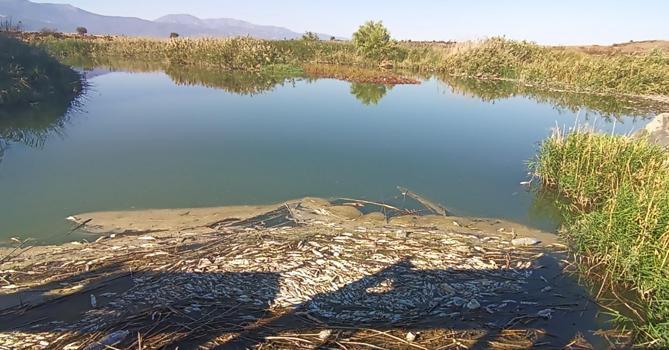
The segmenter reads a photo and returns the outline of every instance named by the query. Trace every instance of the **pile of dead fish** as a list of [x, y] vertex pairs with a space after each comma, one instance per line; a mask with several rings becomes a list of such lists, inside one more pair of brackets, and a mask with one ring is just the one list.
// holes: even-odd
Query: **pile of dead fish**
[[[220, 233], [201, 237], [196, 249], [180, 252], [173, 246], [184, 241], [172, 236], [164, 238], [145, 235], [115, 246], [112, 239], [103, 246], [88, 246], [92, 250], [99, 249], [97, 257], [114, 262], [114, 251], [124, 256], [124, 266], [132, 265], [135, 270], [127, 276], [129, 287], [122, 292], [105, 292], [104, 288], [90, 292], [91, 306], [78, 321], [71, 323], [35, 324], [34, 328], [50, 331], [18, 332], [0, 334], [0, 349], [19, 348], [47, 348], [56, 343], [67, 349], [82, 349], [86, 344], [80, 338], [82, 334], [93, 334], [100, 342], [110, 336], [116, 337], [109, 345], [122, 342], [128, 332], [119, 328], [139, 313], [151, 309], [150, 319], [160, 317], [160, 310], [170, 309], [191, 320], [206, 317], [212, 305], [227, 305], [275, 313], [302, 312], [329, 324], [391, 324], [399, 326], [420, 320], [463, 319], [485, 322], [491, 314], [536, 302], [525, 300], [522, 291], [528, 277], [533, 273], [540, 251], [532, 247], [519, 247], [505, 234], [480, 234], [455, 226], [450, 230], [416, 226], [342, 224], [320, 218], [297, 227], [230, 227]], [[246, 318], [251, 321], [260, 316], [250, 313]], [[542, 310], [537, 306], [537, 312], [544, 312], [550, 318], [550, 310]], [[127, 260], [128, 252], [136, 252], [131, 261]], [[91, 268], [103, 263], [95, 260]], [[78, 340], [68, 342], [68, 336]]]

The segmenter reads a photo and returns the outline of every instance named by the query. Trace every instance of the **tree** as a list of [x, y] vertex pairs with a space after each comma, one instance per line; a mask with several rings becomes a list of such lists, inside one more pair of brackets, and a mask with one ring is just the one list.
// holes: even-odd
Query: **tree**
[[77, 33], [82, 36], [85, 36], [88, 32], [87, 28], [80, 26], [81, 27], [77, 27], [76, 30]]
[[368, 58], [379, 60], [387, 59], [391, 55], [395, 45], [391, 38], [390, 33], [381, 21], [368, 21], [360, 27], [353, 35], [353, 42], [359, 53]]
[[308, 31], [304, 33], [302, 37], [302, 40], [307, 41], [318, 41], [320, 40], [319, 36], [316, 33]]
[[172, 32], [169, 37], [172, 39], [178, 38], [180, 35], [178, 33], [174, 32]]
[[330, 41], [335, 41], [336, 39], [336, 37], [335, 36], [331, 36], [330, 39]]

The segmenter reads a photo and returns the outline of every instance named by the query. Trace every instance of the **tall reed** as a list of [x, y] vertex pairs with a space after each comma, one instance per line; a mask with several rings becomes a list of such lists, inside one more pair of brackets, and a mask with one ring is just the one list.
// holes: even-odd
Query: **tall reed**
[[[616, 286], [625, 286], [634, 296], [631, 300], [623, 296], [619, 296], [637, 316], [618, 316], [636, 326], [641, 336], [640, 340], [644, 346], [669, 347], [669, 152], [662, 147], [648, 143], [645, 139], [599, 134], [585, 130], [577, 130], [568, 134], [557, 132], [543, 142], [536, 160], [532, 166], [544, 187], [557, 191], [570, 202], [564, 233], [575, 249], [593, 269], [601, 280], [603, 286], [611, 286], [615, 295]], [[633, 299], [638, 299], [642, 305], [634, 306]]]
[[[537, 86], [583, 92], [647, 95], [669, 95], [669, 54], [659, 50], [643, 53], [590, 54], [570, 49], [540, 46], [529, 42], [508, 40], [503, 38], [493, 38], [482, 41], [461, 43], [435, 44], [416, 44], [404, 42], [395, 46], [393, 67], [430, 72], [439, 72], [457, 76], [512, 80]], [[365, 66], [378, 66], [379, 62], [361, 57], [350, 42], [323, 42], [306, 40], [269, 41], [249, 38], [197, 39], [175, 39], [165, 40], [119, 37], [73, 37], [53, 35], [24, 34], [23, 39], [47, 48], [50, 52], [59, 57], [82, 55], [94, 57], [111, 56], [127, 58], [219, 67], [223, 69], [256, 70], [264, 65], [281, 64], [301, 65], [311, 63], [320, 63]]]

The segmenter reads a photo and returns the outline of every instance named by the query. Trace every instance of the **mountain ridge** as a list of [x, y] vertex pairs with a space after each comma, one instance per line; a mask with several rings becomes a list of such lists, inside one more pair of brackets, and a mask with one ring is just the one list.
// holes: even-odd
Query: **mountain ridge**
[[[284, 27], [269, 25], [261, 25], [233, 18], [214, 18], [202, 19], [189, 14], [169, 14], [153, 20], [149, 20], [135, 17], [115, 16], [102, 15], [87, 11], [69, 4], [37, 3], [28, 0], [0, 0], [0, 18], [5, 19], [10, 18], [15, 24], [20, 21], [24, 30], [33, 31], [39, 31], [45, 28], [66, 32], [73, 32], [80, 26], [86, 27], [89, 34], [102, 34], [153, 37], [167, 37], [174, 32], [187, 37], [216, 37], [249, 36], [258, 38], [275, 40], [300, 38], [302, 34]], [[330, 39], [330, 34], [318, 34], [321, 39]]]

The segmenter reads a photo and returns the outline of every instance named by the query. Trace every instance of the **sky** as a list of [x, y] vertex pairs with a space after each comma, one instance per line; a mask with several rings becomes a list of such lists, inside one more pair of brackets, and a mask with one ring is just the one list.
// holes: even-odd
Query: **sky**
[[340, 0], [334, 1], [300, 0], [52, 0], [33, 0], [39, 2], [68, 3], [94, 13], [154, 19], [166, 14], [177, 13], [187, 13], [203, 18], [229, 17], [256, 23], [284, 26], [298, 32], [311, 31], [346, 37], [350, 37], [359, 25], [368, 20], [382, 20], [395, 39], [432, 40], [455, 40], [459, 41], [497, 36], [534, 41], [543, 44], [608, 44], [632, 40], [669, 39], [669, 0], [458, 0]]

